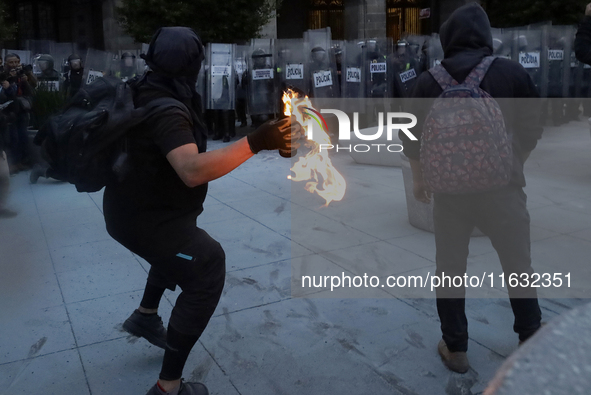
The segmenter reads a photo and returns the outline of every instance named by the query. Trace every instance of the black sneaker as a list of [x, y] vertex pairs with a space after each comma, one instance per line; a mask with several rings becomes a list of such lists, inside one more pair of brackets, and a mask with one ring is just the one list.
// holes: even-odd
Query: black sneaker
[[[189, 382], [185, 383], [185, 382], [181, 380], [180, 388], [178, 394], [179, 395], [209, 395], [209, 391], [205, 385], [201, 383], [193, 383]], [[146, 395], [162, 395], [162, 391], [158, 387], [157, 385], [154, 385], [148, 392]]]
[[166, 338], [167, 332], [163, 325], [161, 317], [157, 314], [144, 315], [136, 309], [128, 319], [124, 322], [122, 326], [125, 331], [135, 336], [142, 337], [149, 341], [152, 344], [163, 349], [166, 349]]

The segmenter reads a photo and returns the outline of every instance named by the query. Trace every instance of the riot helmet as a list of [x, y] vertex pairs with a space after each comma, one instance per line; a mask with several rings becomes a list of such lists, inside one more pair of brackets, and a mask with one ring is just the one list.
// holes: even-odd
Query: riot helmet
[[253, 64], [254, 68], [259, 69], [267, 67], [267, 58], [270, 56], [261, 48], [259, 48], [254, 51], [253, 52], [251, 56], [253, 60]]
[[73, 54], [68, 57], [68, 63], [70, 67], [73, 71], [77, 71], [81, 69], [82, 69], [82, 65], [81, 58], [78, 54]]
[[48, 54], [40, 54], [36, 59], [37, 64], [41, 73], [47, 73], [54, 69], [54, 60], [52, 56]]
[[121, 55], [122, 65], [125, 67], [132, 67], [134, 66], [135, 58], [137, 57], [130, 52], [125, 52]]
[[200, 39], [193, 29], [186, 27], [180, 27], [164, 27], [159, 29], [152, 38], [146, 54], [141, 54], [140, 57], [145, 60], [147, 65], [155, 72], [174, 77], [185, 76], [196, 80], [198, 74], [204, 57], [204, 49]]
[[526, 51], [528, 47], [528, 41], [526, 36], [524, 35], [520, 35], [514, 39], [515, 41], [515, 43], [519, 51], [522, 52]]
[[403, 55], [407, 54], [407, 49], [409, 48], [409, 44], [408, 41], [404, 40], [399, 40], [396, 44], [396, 49], [397, 55]]
[[324, 66], [328, 64], [327, 54], [325, 49], [321, 47], [314, 47], [311, 52], [311, 57], [313, 62], [318, 65], [320, 66]]

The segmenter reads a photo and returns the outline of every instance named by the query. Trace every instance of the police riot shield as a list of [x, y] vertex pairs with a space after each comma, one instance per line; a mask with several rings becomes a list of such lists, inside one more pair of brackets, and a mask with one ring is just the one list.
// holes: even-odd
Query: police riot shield
[[364, 97], [371, 98], [383, 98], [390, 97], [392, 92], [388, 67], [388, 57], [392, 52], [392, 42], [391, 38], [385, 39], [384, 38], [378, 39], [373, 38], [365, 41], [362, 50], [362, 70], [364, 81], [363, 87], [364, 91]]
[[206, 108], [213, 110], [233, 110], [235, 105], [235, 79], [234, 60], [235, 44], [210, 43], [207, 47], [207, 53], [206, 58], [209, 65], [208, 72], [206, 76], [207, 81]]
[[282, 39], [275, 42], [276, 52], [277, 50], [276, 58], [277, 66], [276, 70], [279, 92], [280, 94], [290, 88], [303, 94], [308, 93], [308, 81], [305, 77], [306, 65], [306, 58], [304, 50], [304, 43], [303, 39]]
[[591, 93], [590, 89], [591, 83], [591, 66], [579, 61], [576, 57], [574, 49], [574, 35], [571, 39], [570, 69], [570, 75], [571, 97], [580, 98], [586, 98], [591, 97]]
[[530, 26], [508, 29], [513, 32], [513, 38], [512, 59], [518, 60], [520, 64], [524, 67], [532, 79], [541, 97], [547, 97], [548, 91], [548, 56], [542, 56], [545, 51], [546, 45], [546, 29], [542, 26], [528, 25]]
[[[427, 57], [423, 50], [426, 51], [427, 45], [425, 44], [429, 38], [429, 36], [421, 35], [408, 35], [403, 38], [408, 43], [409, 49], [409, 54], [418, 64], [417, 71], [416, 69], [418, 75], [427, 70], [426, 65]], [[396, 50], [397, 45], [395, 42], [393, 50]]]
[[392, 97], [401, 98], [406, 98], [410, 96], [422, 69], [420, 57], [408, 40], [406, 38], [398, 41], [395, 50], [389, 57], [389, 72], [392, 89]]
[[235, 79], [235, 83], [237, 87], [243, 86], [245, 87], [248, 85], [244, 82], [248, 79], [248, 59], [250, 48], [248, 45], [236, 45], [235, 49], [234, 66]]
[[546, 33], [547, 49], [546, 53], [548, 62], [548, 97], [561, 97], [565, 98], [570, 96], [570, 74], [571, 70], [570, 65], [570, 56], [572, 49], [572, 38], [575, 33], [575, 28], [571, 26], [545, 26]]
[[493, 46], [493, 56], [508, 59], [512, 58], [513, 33], [505, 29], [496, 28], [492, 28]]
[[275, 73], [274, 44], [272, 40], [268, 39], [252, 39], [248, 59], [248, 78], [247, 82], [248, 90], [248, 113], [252, 116], [272, 116], [277, 111], [276, 106], [277, 105], [275, 83]]
[[111, 67], [114, 54], [93, 49], [87, 49], [86, 59], [84, 63], [84, 71], [83, 80], [86, 85], [93, 83], [97, 79], [110, 74]]
[[337, 85], [339, 88], [339, 97], [342, 97], [342, 78], [343, 56], [343, 49], [345, 45], [345, 42], [341, 40], [333, 40], [331, 47], [331, 51], [330, 56], [335, 59], [335, 68]]
[[143, 75], [149, 68], [146, 63], [144, 59], [141, 58], [141, 54], [147, 54], [149, 48], [149, 44], [143, 43], [141, 44], [140, 57], [139, 55], [137, 60], [136, 58], [138, 70], [140, 75]]
[[74, 43], [60, 43], [52, 42], [50, 53], [54, 59], [55, 63], [55, 69], [62, 74], [62, 76], [66, 74], [69, 70], [69, 66], [68, 59], [71, 55], [75, 54], [80, 55], [77, 49], [77, 45]]
[[348, 41], [343, 44], [342, 53], [342, 66], [341, 89], [343, 98], [358, 98], [365, 97], [364, 80], [364, 76], [362, 71], [363, 65], [363, 42], [353, 41]]
[[331, 35], [331, 29], [328, 27], [323, 29], [309, 30], [304, 33], [305, 51], [308, 67], [307, 78], [310, 85], [309, 90], [310, 96], [318, 98], [336, 98], [340, 96], [340, 88], [339, 90], [336, 68], [336, 62], [333, 51], [331, 51], [332, 42]]
[[132, 49], [128, 50], [120, 50], [113, 56], [112, 61], [110, 74], [125, 81], [143, 73], [143, 71], [139, 67], [138, 59], [142, 60], [139, 56], [142, 50]]
[[427, 46], [427, 58], [428, 60], [427, 65], [427, 69], [430, 69], [440, 64], [444, 57], [444, 52], [441, 43], [439, 35], [435, 33], [433, 33], [426, 42]]
[[198, 75], [196, 85], [196, 91], [200, 97], [201, 109], [204, 114], [206, 107], [205, 99], [206, 97], [206, 80], [205, 76], [207, 72], [207, 68], [205, 58], [202, 62], [199, 74]]

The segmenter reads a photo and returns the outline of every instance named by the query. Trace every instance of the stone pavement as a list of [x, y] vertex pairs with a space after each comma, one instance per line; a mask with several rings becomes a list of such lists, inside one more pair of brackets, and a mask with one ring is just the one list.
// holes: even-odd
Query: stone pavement
[[[471, 337], [468, 354], [473, 368], [467, 375], [452, 374], [442, 366], [435, 349], [440, 336], [434, 300], [392, 298], [386, 290], [379, 298], [348, 298], [343, 294], [321, 291], [300, 299], [290, 297], [292, 261], [340, 270], [342, 260], [362, 264], [402, 265], [406, 271], [417, 269], [434, 271], [434, 241], [432, 235], [408, 225], [401, 169], [357, 164], [344, 152], [332, 158], [350, 185], [344, 200], [323, 208], [320, 199], [303, 191], [303, 186], [287, 180], [290, 162], [273, 153], [261, 153], [231, 174], [210, 184], [210, 193], [198, 224], [220, 241], [227, 254], [227, 280], [221, 302], [206, 331], [190, 355], [183, 377], [206, 382], [212, 394], [229, 395], [326, 394], [480, 394], [505, 358], [517, 348], [517, 337], [512, 330], [512, 313], [501, 289], [493, 299], [468, 299], [467, 306]], [[105, 231], [100, 193], [78, 194], [73, 186], [42, 179], [35, 185], [29, 185], [27, 172], [12, 177], [11, 207], [20, 213], [15, 219], [0, 219], [0, 394], [144, 394], [157, 378], [164, 351], [121, 332], [120, 325], [139, 303], [149, 265], [113, 241]], [[571, 262], [588, 263], [591, 255], [591, 140], [587, 122], [573, 122], [560, 128], [548, 128], [526, 166], [527, 188], [532, 225], [532, 258], [537, 271], [555, 271]], [[470, 248], [470, 267], [499, 267], [496, 255], [487, 238], [473, 238]], [[545, 321], [585, 301], [580, 299], [545, 299], [541, 301]], [[166, 323], [177, 293], [166, 292], [160, 310]], [[223, 145], [219, 142], [211, 142], [210, 150]], [[293, 231], [298, 243], [290, 240]]]

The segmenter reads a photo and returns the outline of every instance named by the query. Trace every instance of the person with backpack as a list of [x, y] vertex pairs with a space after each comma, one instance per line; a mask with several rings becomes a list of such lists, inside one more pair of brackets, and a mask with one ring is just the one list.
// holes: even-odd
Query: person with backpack
[[575, 40], [574, 45], [574, 49], [577, 59], [582, 62], [586, 64], [591, 65], [591, 3], [586, 5], [584, 17], [580, 23], [577, 31]]
[[[203, 45], [195, 32], [187, 27], [165, 27], [159, 29], [152, 38], [147, 54], [141, 55], [151, 70], [131, 82], [134, 106], [140, 108], [161, 99], [178, 103], [130, 130], [126, 135], [126, 151], [128, 155], [128, 171], [123, 181], [107, 184], [104, 194], [104, 214], [108, 233], [121, 244], [150, 263], [151, 267], [143, 297], [138, 308], [123, 324], [124, 329], [134, 335], [143, 337], [165, 350], [159, 381], [149, 390], [148, 395], [172, 394], [187, 395], [205, 395], [209, 392], [203, 384], [181, 382], [181, 376], [188, 355], [207, 325], [219, 301], [225, 281], [225, 255], [221, 245], [196, 224], [207, 194], [207, 183], [225, 175], [262, 150], [292, 150], [292, 138], [298, 139], [302, 128], [290, 118], [269, 121], [244, 138], [217, 150], [206, 152], [207, 133], [204, 125], [200, 97], [194, 88], [204, 55]], [[178, 285], [182, 290], [176, 301], [166, 331], [157, 313], [159, 303], [166, 288], [173, 289]]]
[[[405, 154], [410, 160], [413, 176], [413, 193], [417, 200], [427, 203], [434, 199], [433, 217], [436, 247], [436, 276], [464, 276], [466, 272], [469, 240], [475, 226], [489, 237], [498, 254], [506, 279], [512, 273], [531, 275], [530, 238], [530, 220], [523, 188], [525, 184], [523, 165], [543, 132], [539, 122], [540, 107], [534, 99], [540, 97], [531, 79], [523, 67], [515, 61], [492, 58], [493, 46], [489, 19], [480, 5], [473, 3], [458, 8], [441, 27], [440, 36], [445, 55], [441, 65], [421, 74], [412, 93], [411, 111], [419, 120], [413, 132], [418, 141], [411, 140], [401, 132]], [[447, 285], [436, 290], [438, 316], [441, 322], [442, 339], [438, 345], [438, 351], [445, 366], [454, 372], [465, 373], [470, 367], [466, 353], [468, 346], [468, 325], [465, 312], [465, 286], [454, 287]], [[534, 334], [541, 326], [541, 315], [535, 287], [510, 287], [506, 281], [515, 321], [513, 327], [521, 343]], [[517, 101], [513, 98], [529, 98], [529, 101]]]

